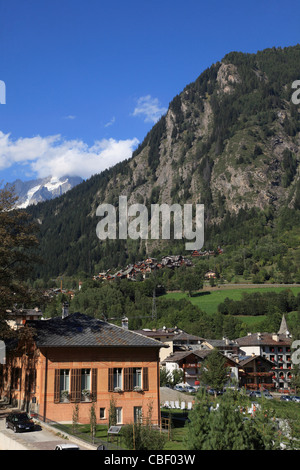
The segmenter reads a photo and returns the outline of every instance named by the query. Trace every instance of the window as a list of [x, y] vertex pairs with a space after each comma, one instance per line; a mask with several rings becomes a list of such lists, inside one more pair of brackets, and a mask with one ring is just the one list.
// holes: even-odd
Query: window
[[[121, 368], [109, 368], [108, 373], [108, 391], [112, 392], [121, 390], [126, 392], [135, 390], [139, 389], [139, 391], [144, 390], [144, 391], [149, 390], [148, 369], [147, 367], [143, 368], [134, 368], [128, 367], [123, 369]], [[124, 371], [124, 376], [122, 375]]]
[[134, 423], [141, 423], [142, 421], [142, 407], [140, 406], [136, 407], [134, 407]]
[[84, 400], [93, 398], [96, 402], [97, 398], [97, 369], [56, 369], [54, 377], [54, 403], [58, 403], [67, 399], [71, 402], [76, 403]]
[[114, 388], [118, 388], [122, 389], [122, 369], [120, 368], [114, 368], [113, 371], [113, 386]]
[[116, 424], [122, 424], [122, 408], [120, 407], [116, 407]]
[[69, 398], [70, 384], [70, 371], [67, 369], [61, 369], [59, 372], [59, 391], [60, 401], [65, 400]]
[[90, 398], [91, 390], [91, 373], [90, 369], [81, 369], [81, 388], [82, 398], [84, 399], [88, 399]]
[[65, 369], [61, 369], [60, 372], [60, 391], [64, 390], [68, 390], [69, 391], [70, 384], [69, 377], [69, 370]]
[[142, 387], [142, 369], [140, 368], [133, 368], [133, 387]]
[[105, 408], [100, 408], [100, 419], [105, 419]]

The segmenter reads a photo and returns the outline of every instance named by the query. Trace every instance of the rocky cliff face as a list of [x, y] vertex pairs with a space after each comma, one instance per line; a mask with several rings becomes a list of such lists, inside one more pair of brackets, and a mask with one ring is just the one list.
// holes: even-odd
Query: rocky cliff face
[[[117, 175], [98, 196], [102, 200], [112, 199], [115, 194], [127, 194], [130, 202], [201, 202], [205, 204], [210, 219], [218, 220], [226, 211], [237, 212], [244, 207], [257, 207], [263, 209], [270, 205], [276, 209], [287, 204], [292, 207], [299, 181], [299, 146], [300, 140], [299, 109], [291, 103], [291, 74], [274, 77], [274, 72], [268, 76], [264, 56], [231, 54], [220, 63], [216, 64], [206, 71], [171, 102], [167, 113], [154, 127], [128, 164], [128, 175]], [[270, 50], [266, 61], [274, 60], [274, 68], [284, 59], [288, 62], [289, 50], [276, 51]], [[296, 53], [300, 56], [298, 47]], [[297, 72], [293, 70], [295, 78]]]

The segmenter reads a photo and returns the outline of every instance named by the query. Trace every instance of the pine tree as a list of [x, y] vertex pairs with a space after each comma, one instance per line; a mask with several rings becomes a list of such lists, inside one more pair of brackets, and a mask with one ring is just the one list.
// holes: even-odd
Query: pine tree
[[30, 274], [30, 271], [36, 258], [33, 252], [33, 248], [37, 245], [36, 230], [36, 225], [30, 222], [28, 214], [22, 210], [15, 210], [14, 207], [17, 199], [11, 189], [6, 186], [0, 190], [0, 333], [3, 338], [12, 333], [6, 326], [7, 310], [12, 309], [15, 305], [22, 306], [30, 300], [30, 292], [25, 282]]
[[215, 392], [221, 391], [223, 389], [226, 382], [228, 380], [229, 368], [225, 367], [226, 361], [225, 357], [221, 355], [217, 349], [214, 349], [209, 355], [203, 364], [202, 371], [200, 379], [202, 384], [209, 386], [215, 390]]
[[196, 401], [189, 415], [190, 422], [188, 426], [185, 442], [186, 447], [191, 450], [203, 450], [210, 428], [209, 422], [210, 414], [210, 408], [211, 404], [208, 396], [205, 390], [200, 389], [197, 395]]
[[212, 410], [209, 417], [209, 431], [203, 446], [203, 450], [258, 450], [263, 448], [261, 439], [258, 433], [253, 433], [253, 426], [246, 421], [244, 415], [240, 412], [240, 408], [238, 402], [235, 398], [233, 393], [229, 391], [225, 393], [219, 403], [219, 407]]
[[210, 406], [209, 400], [205, 393], [198, 394], [196, 403], [192, 411], [189, 416], [190, 422], [188, 425], [187, 436], [185, 444], [189, 450], [277, 450], [279, 447], [279, 436], [275, 424], [274, 419], [270, 412], [264, 407], [255, 411], [255, 416], [249, 417], [243, 413], [247, 397], [244, 398], [239, 392], [233, 391], [227, 391], [218, 402], [214, 402], [214, 406]]

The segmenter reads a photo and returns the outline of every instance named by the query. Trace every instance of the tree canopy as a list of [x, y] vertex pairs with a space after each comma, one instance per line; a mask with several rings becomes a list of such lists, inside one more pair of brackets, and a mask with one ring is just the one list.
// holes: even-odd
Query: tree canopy
[[15, 209], [16, 198], [12, 189], [10, 189], [6, 186], [0, 189], [0, 333], [3, 338], [11, 332], [6, 326], [7, 310], [12, 309], [16, 306], [21, 307], [30, 301], [31, 295], [30, 291], [25, 281], [30, 277], [33, 264], [37, 259], [34, 250], [38, 243], [36, 235], [37, 228], [35, 224], [31, 222], [28, 214], [24, 211]]

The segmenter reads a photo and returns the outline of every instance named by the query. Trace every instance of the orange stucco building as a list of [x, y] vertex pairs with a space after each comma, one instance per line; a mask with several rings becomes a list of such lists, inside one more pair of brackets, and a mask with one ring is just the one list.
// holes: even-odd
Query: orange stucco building
[[128, 424], [148, 415], [150, 410], [153, 423], [160, 424], [160, 408], [159, 385], [160, 380], [159, 353], [162, 343], [134, 332], [88, 316], [76, 313], [63, 318], [27, 322], [34, 330], [34, 340], [30, 348], [17, 348], [7, 354], [7, 365], [2, 367], [2, 375], [0, 379], [0, 391], [2, 396], [6, 396], [18, 407], [39, 415], [41, 419], [59, 422], [72, 422], [75, 406], [78, 412], [78, 422], [89, 423], [91, 406], [94, 402], [97, 423], [108, 424], [110, 410], [114, 409], [117, 424]]

